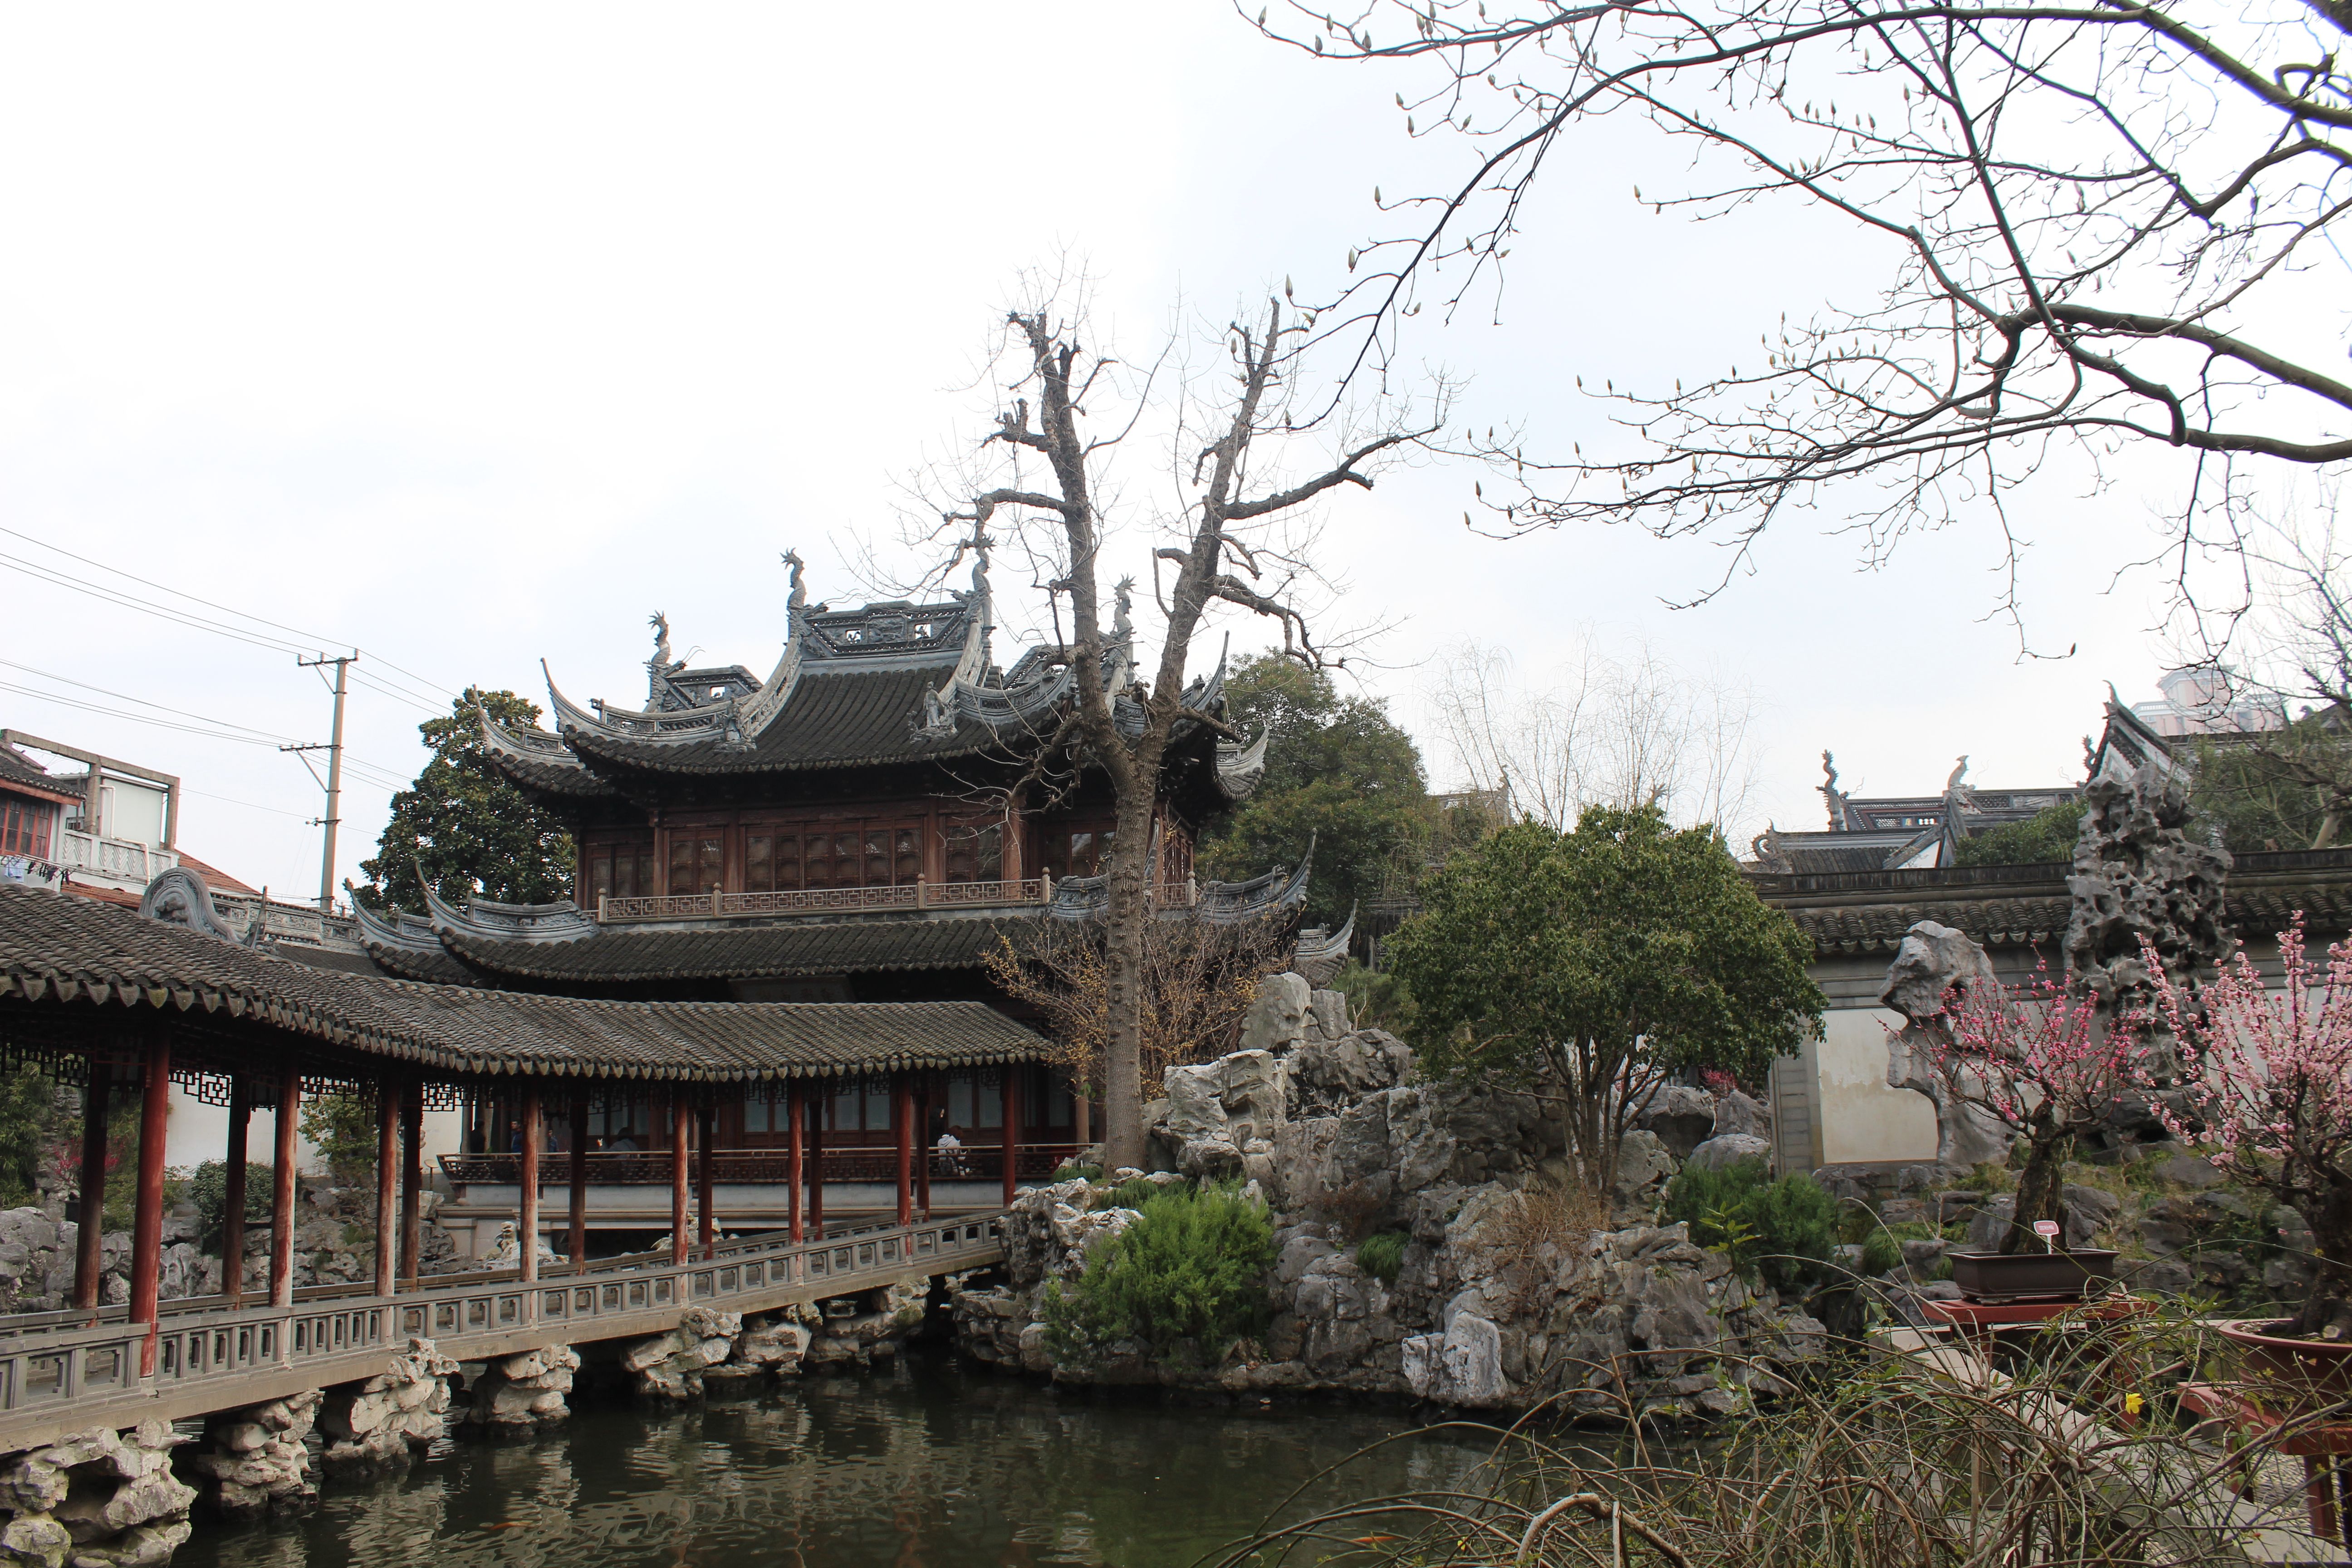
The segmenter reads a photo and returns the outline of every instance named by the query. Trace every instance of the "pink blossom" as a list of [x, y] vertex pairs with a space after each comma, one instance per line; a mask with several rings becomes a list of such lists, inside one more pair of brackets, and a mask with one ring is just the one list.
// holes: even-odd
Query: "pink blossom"
[[1925, 1053], [1925, 1067], [1953, 1099], [1980, 1107], [2019, 1135], [2048, 1135], [2093, 1124], [2135, 1079], [2135, 1037], [2131, 1030], [2105, 1028], [2093, 998], [2071, 994], [2049, 978], [2044, 964], [2030, 984], [2011, 987], [1979, 981], [1947, 994], [1945, 1038]]
[[2284, 976], [2279, 987], [2268, 987], [2242, 951], [2200, 995], [2186, 992], [2149, 959], [2160, 1014], [2180, 1043], [2186, 1089], [2179, 1105], [2158, 1108], [2176, 1136], [2210, 1145], [2215, 1165], [2304, 1209], [2352, 1183], [2346, 1159], [2352, 1154], [2352, 942], [2329, 946], [2324, 965], [2311, 961], [2300, 910], [2288, 930], [2279, 934]]

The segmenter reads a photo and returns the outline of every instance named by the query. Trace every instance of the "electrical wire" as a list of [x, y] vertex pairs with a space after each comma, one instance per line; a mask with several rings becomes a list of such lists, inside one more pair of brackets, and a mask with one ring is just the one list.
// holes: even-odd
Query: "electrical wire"
[[[240, 733], [215, 727], [226, 721], [205, 720], [196, 715], [182, 715], [199, 721], [192, 723], [122, 710], [88, 700], [6, 681], [0, 681], [0, 690], [127, 721], [236, 743], [278, 749], [284, 740], [257, 731]], [[353, 756], [346, 750], [343, 760], [344, 769], [367, 783], [395, 791], [408, 789], [411, 782], [381, 766]], [[165, 712], [178, 713], [176, 710], [162, 709]], [[142, 700], [122, 699], [136, 702]]]
[[100, 687], [0, 658], [0, 665], [39, 678], [59, 682], [121, 700], [173, 714], [179, 718], [245, 731], [275, 742], [293, 742], [293, 737], [257, 729], [253, 727], [194, 713]]
[[[352, 646], [231, 607], [142, 577], [110, 564], [75, 553], [39, 538], [0, 525], [1, 532], [85, 564], [172, 595], [251, 622], [291, 633], [314, 646], [310, 652], [326, 646]], [[431, 690], [454, 699], [460, 694], [373, 653], [368, 656], [382, 666]]]

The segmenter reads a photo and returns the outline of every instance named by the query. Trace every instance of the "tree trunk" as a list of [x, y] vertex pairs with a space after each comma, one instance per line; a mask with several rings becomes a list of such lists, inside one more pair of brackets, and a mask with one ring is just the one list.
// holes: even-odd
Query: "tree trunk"
[[2030, 1142], [2028, 1160], [2020, 1178], [2011, 1226], [1998, 1250], [2004, 1255], [2041, 1249], [2042, 1243], [2032, 1227], [2038, 1219], [2063, 1223], [2063, 1166], [2064, 1153], [2073, 1141], [2068, 1135], [2041, 1123], [2038, 1118], [2028, 1129]]
[[[1144, 1166], [1145, 1139], [1142, 1122], [1142, 1007], [1145, 923], [1154, 917], [1148, 900], [1152, 802], [1149, 797], [1118, 802], [1116, 834], [1108, 856], [1108, 904], [1106, 936], [1107, 1031], [1104, 1056], [1104, 1162], [1107, 1169]], [[1156, 779], [1157, 767], [1137, 770], [1140, 776]]]
[[2340, 1340], [2352, 1336], [2352, 1188], [2331, 1184], [2325, 1198], [2316, 1204], [2300, 1205], [2312, 1233], [2315, 1273], [2307, 1296], [2294, 1321], [2294, 1334]]

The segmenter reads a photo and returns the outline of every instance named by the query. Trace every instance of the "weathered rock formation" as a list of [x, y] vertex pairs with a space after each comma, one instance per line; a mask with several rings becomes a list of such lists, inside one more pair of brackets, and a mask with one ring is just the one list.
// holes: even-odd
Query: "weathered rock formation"
[[570, 1416], [567, 1397], [582, 1363], [578, 1353], [567, 1346], [556, 1345], [489, 1361], [469, 1388], [466, 1419], [469, 1424], [507, 1431], [534, 1430], [561, 1424]]
[[625, 1352], [620, 1364], [635, 1376], [637, 1391], [646, 1396], [677, 1403], [702, 1396], [704, 1370], [728, 1361], [743, 1327], [740, 1315], [704, 1308], [688, 1310], [677, 1329], [636, 1342]]
[[174, 1437], [168, 1425], [152, 1420], [126, 1432], [98, 1428], [15, 1457], [0, 1473], [0, 1506], [11, 1516], [0, 1531], [0, 1562], [60, 1568], [143, 1568], [165, 1563], [191, 1531], [186, 1517], [197, 1492], [171, 1473]]
[[1960, 931], [1932, 921], [1920, 921], [1908, 930], [1890, 967], [1880, 1000], [1906, 1019], [1903, 1029], [1889, 1038], [1888, 1086], [1919, 1092], [1935, 1106], [1938, 1131], [1937, 1168], [1954, 1177], [1986, 1163], [2007, 1160], [2014, 1135], [1991, 1113], [1957, 1095], [1929, 1067], [1948, 1042], [1944, 1017], [1947, 994], [1955, 988], [2000, 984], [1983, 948]]
[[[1778, 1385], [1772, 1367], [1820, 1354], [1822, 1325], [1742, 1283], [1721, 1258], [1692, 1245], [1681, 1226], [1605, 1229], [1599, 1206], [1571, 1189], [1558, 1123], [1534, 1097], [1502, 1086], [1419, 1080], [1402, 1044], [1377, 1030], [1329, 1033], [1344, 1014], [1299, 984], [1272, 985], [1251, 1047], [1213, 1063], [1169, 1070], [1166, 1099], [1151, 1107], [1164, 1183], [1199, 1173], [1245, 1179], [1275, 1210], [1276, 1257], [1266, 1280], [1271, 1315], [1265, 1337], [1211, 1364], [1180, 1348], [1165, 1360], [1133, 1342], [1090, 1347], [1083, 1361], [1057, 1362], [1043, 1320], [1045, 1284], [1080, 1273], [1090, 1252], [1135, 1221], [1135, 1210], [1097, 1206], [1106, 1190], [1078, 1180], [1024, 1192], [1007, 1219], [1005, 1282], [952, 1292], [953, 1331], [961, 1352], [982, 1363], [1087, 1383], [1157, 1382], [1240, 1391], [1329, 1389], [1402, 1394], [1469, 1407], [1523, 1408], [1557, 1394], [1597, 1414], [1709, 1416], [1737, 1405], [1748, 1389]], [[1631, 1133], [1620, 1184], [1651, 1198], [1675, 1162], [1662, 1136], [1643, 1127]], [[1392, 1281], [1375, 1277], [1358, 1260], [1357, 1244], [1378, 1232], [1400, 1233], [1402, 1256]], [[1730, 1127], [1762, 1125], [1752, 1100], [1711, 1142], [1735, 1154], [1761, 1141]], [[1707, 1131], [1718, 1131], [1713, 1100], [1706, 1101]]]
[[2222, 920], [2224, 884], [2233, 858], [2217, 845], [2198, 842], [2189, 836], [2191, 815], [2185, 779], [2177, 770], [2160, 777], [2152, 763], [2126, 778], [2102, 775], [2084, 787], [2085, 812], [2068, 884], [2072, 906], [2066, 942], [2067, 967], [2112, 1016], [2147, 1006], [2155, 995], [2141, 948], [2143, 939], [2153, 947], [2163, 971], [2179, 981], [2210, 980], [2236, 946]]
[[321, 1391], [312, 1390], [242, 1409], [217, 1414], [206, 1418], [204, 1450], [187, 1454], [181, 1462], [208, 1508], [226, 1517], [241, 1518], [295, 1511], [315, 1500], [318, 1488], [310, 1468], [308, 1442], [322, 1396]]
[[405, 1466], [415, 1455], [446, 1434], [450, 1394], [447, 1380], [458, 1371], [458, 1363], [438, 1352], [433, 1340], [412, 1337], [404, 1352], [393, 1358], [383, 1374], [328, 1389], [319, 1409], [318, 1428], [327, 1441], [320, 1460], [331, 1472], [355, 1473]]

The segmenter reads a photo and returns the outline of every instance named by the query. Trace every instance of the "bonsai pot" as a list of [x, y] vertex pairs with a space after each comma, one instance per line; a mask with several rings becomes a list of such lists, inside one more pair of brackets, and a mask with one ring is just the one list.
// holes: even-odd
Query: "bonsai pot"
[[1968, 1299], [1981, 1300], [2001, 1299], [2080, 1300], [2092, 1279], [2113, 1282], [2117, 1254], [2114, 1250], [2084, 1247], [2064, 1252], [2024, 1252], [2006, 1255], [1988, 1252], [1952, 1252], [1946, 1255], [1951, 1266], [1953, 1281]]
[[2352, 1398], [2352, 1341], [2325, 1341], [2285, 1336], [2294, 1320], [2242, 1320], [2218, 1321], [2212, 1326], [2241, 1352], [2240, 1370], [2244, 1392], [2258, 1396], [2268, 1391], [2302, 1405], [2331, 1405]]

